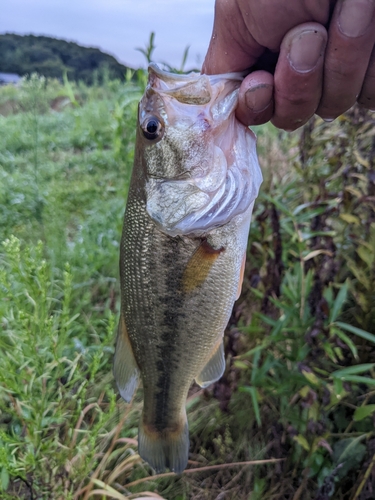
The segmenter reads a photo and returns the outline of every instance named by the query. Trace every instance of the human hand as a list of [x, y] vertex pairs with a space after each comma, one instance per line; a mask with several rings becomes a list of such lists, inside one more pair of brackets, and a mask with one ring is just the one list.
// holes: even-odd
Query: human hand
[[206, 75], [248, 70], [252, 72], [241, 83], [237, 116], [246, 125], [262, 124], [269, 120], [277, 127], [289, 130], [294, 130], [305, 123], [315, 112], [328, 122], [347, 110], [357, 101], [364, 107], [375, 110], [375, 0], [260, 0], [216, 0], [213, 33], [202, 70]]

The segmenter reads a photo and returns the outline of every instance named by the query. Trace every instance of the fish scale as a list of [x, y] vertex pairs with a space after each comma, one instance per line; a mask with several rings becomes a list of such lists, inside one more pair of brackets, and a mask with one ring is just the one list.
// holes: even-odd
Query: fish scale
[[[212, 77], [194, 74], [181, 76], [164, 73], [153, 65], [149, 68], [149, 83], [139, 108], [139, 126], [137, 130], [135, 159], [124, 220], [120, 257], [121, 313], [114, 364], [114, 375], [121, 394], [125, 400], [130, 401], [139, 376], [143, 384], [144, 405], [139, 427], [138, 453], [159, 473], [168, 468], [179, 473], [187, 466], [189, 441], [185, 404], [189, 388], [195, 379], [203, 388], [221, 377], [225, 366], [222, 338], [239, 288], [253, 204], [261, 179], [255, 152], [255, 139], [251, 132], [235, 120], [234, 113], [239, 78], [235, 75]], [[215, 211], [210, 208], [210, 199], [214, 200]], [[210, 165], [218, 174], [210, 175]], [[231, 132], [232, 143], [224, 134]], [[241, 189], [236, 189], [235, 182], [241, 182]], [[239, 192], [244, 198], [235, 199]], [[199, 159], [204, 168], [199, 170]], [[227, 182], [231, 188], [223, 189]]]

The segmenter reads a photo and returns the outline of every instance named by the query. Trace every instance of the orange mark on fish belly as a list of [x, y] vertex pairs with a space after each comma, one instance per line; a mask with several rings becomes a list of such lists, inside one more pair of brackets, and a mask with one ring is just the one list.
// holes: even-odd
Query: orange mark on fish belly
[[206, 279], [211, 268], [219, 256], [225, 249], [223, 248], [215, 249], [204, 239], [198, 248], [197, 248], [188, 262], [182, 277], [182, 287], [184, 292], [189, 293], [202, 284]]

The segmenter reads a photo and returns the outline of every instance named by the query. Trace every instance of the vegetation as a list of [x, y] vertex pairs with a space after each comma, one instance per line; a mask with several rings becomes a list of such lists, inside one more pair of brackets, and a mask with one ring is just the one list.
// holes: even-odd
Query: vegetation
[[88, 87], [83, 83], [58, 82], [33, 75], [18, 88], [4, 87], [0, 89], [0, 326], [0, 497], [4, 499], [118, 499], [157, 498], [174, 499], [329, 500], [363, 500], [373, 498], [375, 453], [375, 308], [375, 180], [374, 116], [356, 108], [330, 125], [314, 118], [302, 131], [286, 135], [267, 125], [256, 130], [265, 179], [253, 216], [243, 294], [236, 304], [226, 334], [227, 370], [222, 380], [204, 391], [193, 386], [187, 403], [192, 442], [189, 467], [180, 477], [169, 473], [153, 476], [137, 454], [137, 427], [141, 399], [139, 393], [129, 406], [119, 400], [111, 372], [115, 330], [119, 309], [118, 256], [121, 225], [133, 157], [137, 102], [145, 86], [143, 73], [135, 84], [130, 73], [125, 83], [110, 80]]
[[35, 72], [46, 77], [62, 79], [66, 73], [70, 80], [83, 81], [88, 84], [92, 84], [103, 78], [103, 73], [107, 73], [111, 79], [124, 79], [127, 68], [121, 64], [112, 56], [92, 47], [83, 47], [75, 43], [50, 37], [29, 35], [24, 36], [6, 33], [0, 36], [0, 72], [15, 73], [22, 76], [31, 74]]

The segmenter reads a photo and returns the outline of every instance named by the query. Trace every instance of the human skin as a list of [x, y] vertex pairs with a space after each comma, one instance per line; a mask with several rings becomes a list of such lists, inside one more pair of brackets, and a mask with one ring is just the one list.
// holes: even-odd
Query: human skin
[[213, 32], [202, 70], [205, 74], [215, 74], [238, 71], [249, 71], [240, 87], [237, 117], [246, 125], [262, 124], [270, 120], [276, 127], [288, 130], [294, 130], [304, 124], [315, 113], [329, 122], [347, 110], [357, 101], [360, 105], [375, 111], [375, 0], [216, 0]]

